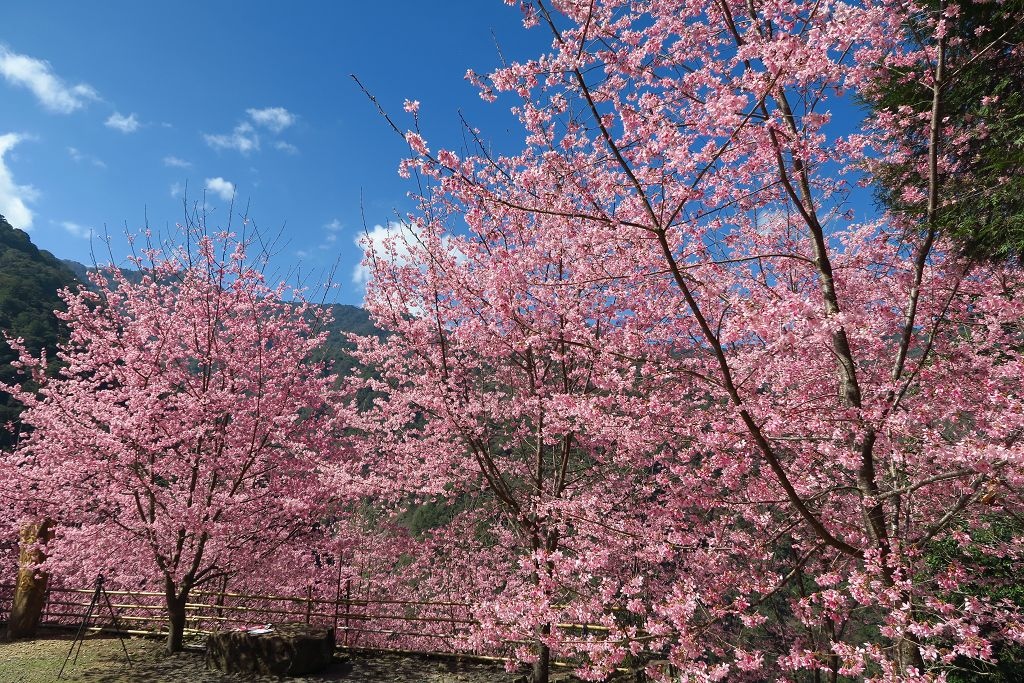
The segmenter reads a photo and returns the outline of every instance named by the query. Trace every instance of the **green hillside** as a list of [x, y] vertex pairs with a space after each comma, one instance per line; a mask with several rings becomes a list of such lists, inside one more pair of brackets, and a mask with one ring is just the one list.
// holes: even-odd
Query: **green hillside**
[[351, 333], [366, 336], [382, 334], [379, 330], [373, 326], [368, 313], [363, 309], [350, 305], [334, 304], [329, 306], [333, 319], [328, 328], [328, 338], [323, 350], [323, 356], [333, 362], [333, 369], [341, 378], [357, 371], [357, 363], [350, 353], [354, 345], [346, 340], [345, 335]]
[[[22, 337], [33, 354], [45, 348], [52, 352], [62, 333], [61, 325], [53, 313], [62, 303], [57, 293], [61, 288], [77, 285], [75, 273], [63, 262], [32, 244], [27, 233], [10, 225], [4, 217], [0, 215], [0, 329], [12, 337]], [[15, 436], [2, 426], [16, 420], [19, 410], [8, 394], [0, 392], [0, 448], [12, 444]], [[8, 345], [0, 339], [0, 379], [7, 381], [15, 379], [15, 372], [10, 363], [16, 356]]]

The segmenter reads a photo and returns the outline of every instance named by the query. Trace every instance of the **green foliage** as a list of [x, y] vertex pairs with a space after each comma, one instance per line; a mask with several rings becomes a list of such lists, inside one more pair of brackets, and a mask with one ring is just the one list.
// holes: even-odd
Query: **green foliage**
[[348, 333], [353, 333], [362, 336], [377, 336], [382, 333], [372, 323], [367, 312], [363, 309], [349, 305], [335, 304], [330, 306], [333, 319], [327, 329], [328, 333], [328, 338], [323, 348], [324, 357], [333, 361], [335, 372], [342, 378], [359, 371], [356, 360], [350, 355], [355, 346], [344, 337]]
[[417, 505], [412, 505], [397, 519], [400, 525], [406, 527], [415, 538], [420, 539], [429, 531], [449, 525], [456, 515], [468, 507], [465, 498], [454, 501], [445, 500], [428, 502]]
[[[39, 250], [24, 231], [16, 229], [0, 215], [0, 330], [13, 337], [21, 337], [33, 355], [46, 348], [51, 359], [63, 332], [62, 325], [53, 313], [64, 305], [57, 294], [60, 289], [76, 285], [78, 281], [73, 271], [47, 251]], [[16, 435], [3, 427], [8, 423], [16, 423], [21, 407], [7, 394], [0, 391], [0, 448], [10, 447]], [[17, 355], [0, 337], [0, 380], [11, 381], [18, 379], [11, 363]]]
[[496, 519], [493, 513], [493, 493], [485, 491], [471, 493], [465, 492], [453, 497], [421, 502], [408, 502], [405, 508], [395, 519], [398, 525], [407, 529], [414, 538], [422, 539], [431, 532], [451, 526], [457, 517], [466, 513], [472, 513], [484, 510], [491, 513], [473, 516], [473, 540], [485, 546], [494, 546], [497, 542], [495, 528], [502, 523], [500, 513]]
[[[946, 64], [941, 113], [945, 121], [941, 150], [956, 170], [940, 178], [941, 208], [934, 223], [939, 232], [954, 239], [968, 256], [978, 260], [1003, 261], [1024, 261], [1024, 71], [1019, 67], [1024, 41], [1024, 0], [1008, 0], [1002, 3], [964, 2], [952, 24], [946, 47]], [[928, 181], [922, 170], [928, 151], [928, 129], [923, 125], [909, 131], [899, 142], [914, 151], [910, 159], [904, 164], [890, 164], [880, 172], [879, 200], [894, 211], [922, 217], [926, 214], [926, 201], [905, 201], [903, 191], [908, 185], [926, 193]], [[934, 66], [924, 62], [903, 68], [879, 88], [870, 104], [875, 110], [910, 111], [910, 116], [930, 113], [932, 105], [932, 87], [920, 76], [931, 72]], [[939, 11], [939, 0], [930, 0], [926, 15], [910, 19], [908, 33], [924, 43], [932, 30], [925, 23]]]
[[[930, 546], [927, 558], [929, 573], [934, 576], [952, 563], [967, 568], [976, 579], [963, 597], [971, 597], [994, 603], [1006, 601], [1024, 611], [1024, 584], [1020, 581], [1018, 564], [1008, 558], [991, 555], [988, 549], [1020, 535], [1024, 522], [1018, 519], [1004, 517], [994, 514], [983, 527], [962, 530], [971, 533], [971, 542], [964, 546], [952, 539], [935, 542]], [[996, 665], [962, 657], [955, 662], [957, 669], [951, 672], [949, 678], [950, 683], [1008, 683], [1024, 680], [1024, 647], [1006, 642], [996, 642], [993, 654]]]
[[[354, 306], [339, 304], [330, 305], [333, 320], [327, 328], [328, 337], [319, 354], [314, 360], [329, 360], [340, 382], [351, 376], [367, 377], [372, 375], [372, 369], [361, 366], [352, 354], [355, 345], [345, 337], [350, 333], [362, 336], [380, 336], [384, 333], [374, 326], [366, 310]], [[368, 408], [374, 396], [367, 390], [362, 388], [357, 396], [357, 402], [361, 409]]]

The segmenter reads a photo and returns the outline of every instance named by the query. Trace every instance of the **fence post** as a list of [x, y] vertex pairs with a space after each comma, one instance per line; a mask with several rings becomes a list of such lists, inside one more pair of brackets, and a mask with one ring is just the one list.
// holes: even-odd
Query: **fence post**
[[336, 587], [336, 594], [334, 616], [334, 630], [335, 646], [337, 645], [338, 627], [341, 593], [341, 575], [342, 571], [340, 553], [337, 561], [338, 567], [338, 573]]
[[345, 617], [345, 632], [344, 643], [347, 648], [349, 644], [350, 612], [351, 614], [351, 578], [346, 579], [346, 598], [345, 602], [346, 606]]
[[228, 577], [226, 573], [222, 578], [222, 583], [220, 592], [216, 601], [217, 608], [216, 613], [217, 619], [213, 629], [216, 632], [220, 630], [223, 623], [224, 611], [223, 607], [224, 607], [226, 599], [226, 590], [228, 582]]

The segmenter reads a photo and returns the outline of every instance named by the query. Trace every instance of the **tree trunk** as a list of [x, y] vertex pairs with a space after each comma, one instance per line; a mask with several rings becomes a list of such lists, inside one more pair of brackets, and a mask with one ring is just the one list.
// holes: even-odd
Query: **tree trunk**
[[925, 667], [922, 655], [918, 644], [910, 635], [905, 635], [899, 644], [899, 664], [904, 671], [907, 667], [915, 667], [921, 673], [925, 672]]
[[41, 523], [29, 524], [22, 528], [19, 539], [20, 551], [18, 572], [15, 591], [7, 630], [9, 639], [35, 637], [44, 604], [49, 575], [34, 568], [45, 559], [45, 553], [38, 547], [37, 543], [45, 543], [52, 539], [53, 520], [45, 520]]
[[[537, 660], [533, 663], [532, 678], [532, 683], [548, 683], [550, 671], [550, 647], [541, 640], [537, 640]], [[550, 626], [546, 624], [539, 629], [541, 639], [550, 633]]]
[[183, 649], [183, 634], [185, 623], [185, 609], [183, 600], [177, 600], [172, 604], [168, 604], [168, 610], [169, 630], [166, 645], [168, 654], [179, 652]]
[[185, 605], [187, 601], [188, 593], [184, 589], [179, 596], [171, 579], [166, 579], [166, 586], [165, 590], [167, 603], [169, 629], [166, 644], [166, 649], [169, 654], [180, 652], [183, 648], [183, 635], [186, 617]]

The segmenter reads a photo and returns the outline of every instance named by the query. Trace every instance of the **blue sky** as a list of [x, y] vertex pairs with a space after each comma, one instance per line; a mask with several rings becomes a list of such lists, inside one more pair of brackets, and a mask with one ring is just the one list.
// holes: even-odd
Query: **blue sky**
[[409, 185], [395, 171], [406, 148], [348, 77], [354, 72], [394, 115], [400, 116], [404, 99], [420, 100], [422, 125], [432, 146], [462, 147], [459, 110], [493, 142], [514, 139], [517, 129], [504, 104], [484, 104], [463, 77], [468, 67], [486, 73], [500, 64], [495, 40], [507, 60], [536, 55], [545, 46], [542, 31], [523, 31], [518, 11], [497, 0], [471, 0], [366, 2], [321, 0], [293, 3], [215, 0], [166, 3], [108, 0], [101, 2], [7, 2], [0, 7], [0, 210], [14, 226], [28, 230], [34, 243], [64, 259], [108, 261], [105, 244], [90, 241], [89, 232], [111, 234], [116, 259], [127, 253], [123, 232], [136, 231], [147, 221], [156, 230], [182, 221], [185, 188], [190, 204], [206, 197], [210, 225], [225, 224], [232, 189], [237, 213], [248, 204], [249, 214], [265, 235], [283, 234], [274, 268], [282, 275], [299, 267], [315, 279], [338, 261], [338, 302], [359, 303], [364, 293], [353, 273], [361, 255], [353, 241], [362, 231], [361, 202], [369, 230], [407, 210]]

